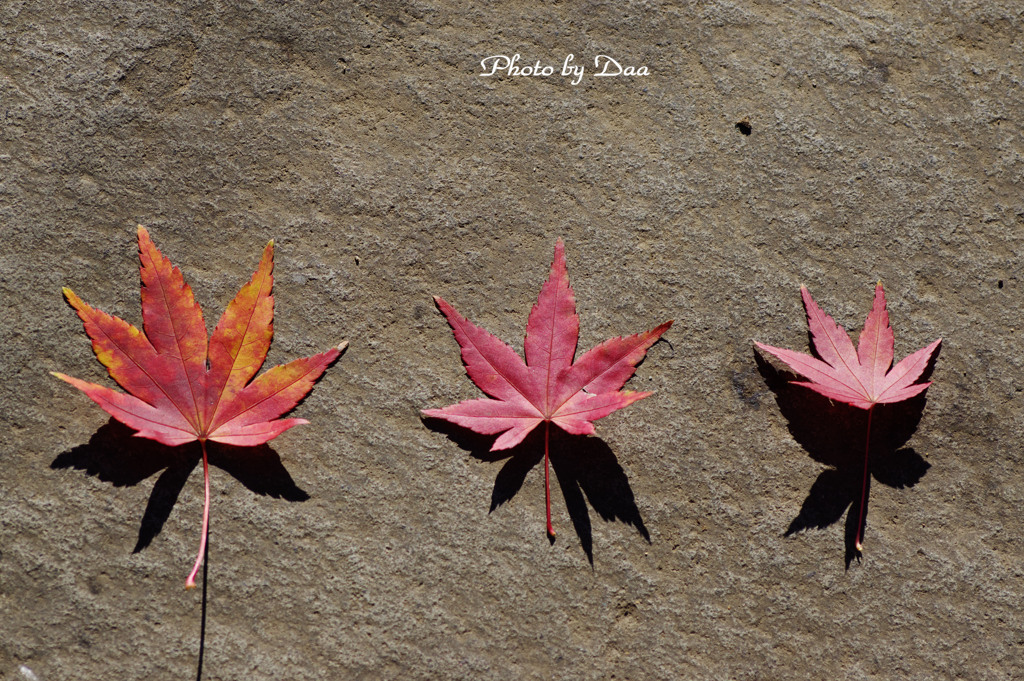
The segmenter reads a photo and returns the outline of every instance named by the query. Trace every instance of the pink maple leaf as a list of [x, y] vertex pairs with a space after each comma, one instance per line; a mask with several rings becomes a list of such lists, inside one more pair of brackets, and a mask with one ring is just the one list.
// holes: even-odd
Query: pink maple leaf
[[877, 404], [901, 402], [922, 393], [930, 386], [930, 382], [918, 382], [941, 344], [941, 338], [906, 357], [894, 366], [894, 332], [890, 326], [883, 286], [880, 281], [876, 286], [873, 307], [860, 334], [856, 350], [847, 332], [818, 306], [807, 289], [801, 285], [801, 293], [806, 312], [814, 349], [818, 357], [756, 342], [758, 348], [775, 356], [808, 381], [793, 381], [829, 398], [868, 411], [867, 432], [860, 514], [855, 548], [861, 552], [868, 473], [868, 450], [870, 442], [871, 412]]
[[424, 415], [446, 420], [485, 435], [501, 434], [493, 444], [492, 451], [513, 448], [539, 425], [545, 423], [545, 475], [547, 532], [554, 537], [550, 511], [550, 489], [548, 469], [548, 424], [553, 423], [570, 434], [583, 435], [595, 433], [593, 422], [646, 397], [652, 393], [621, 390], [651, 346], [674, 322], [668, 321], [647, 332], [607, 340], [574, 360], [579, 334], [579, 321], [565, 263], [563, 242], [558, 239], [549, 276], [529, 316], [524, 346], [526, 362], [508, 345], [483, 329], [472, 324], [443, 299], [435, 297], [435, 302], [453, 329], [469, 378], [491, 398], [470, 399], [441, 409], [422, 410]]

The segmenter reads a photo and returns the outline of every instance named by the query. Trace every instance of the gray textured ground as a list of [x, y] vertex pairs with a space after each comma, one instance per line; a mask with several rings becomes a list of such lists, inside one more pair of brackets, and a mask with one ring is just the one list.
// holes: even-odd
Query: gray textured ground
[[[1018, 2], [695, 3], [501, 4], [469, 10], [455, 3], [0, 2], [0, 362], [0, 676], [6, 679], [190, 678], [196, 674], [202, 593], [181, 588], [198, 543], [203, 487], [194, 449], [168, 450], [130, 438], [86, 398], [46, 374], [52, 370], [107, 381], [60, 286], [109, 312], [139, 321], [134, 225], [141, 221], [190, 281], [210, 324], [253, 271], [266, 240], [277, 242], [275, 364], [350, 339], [351, 347], [295, 413], [311, 421], [255, 453], [222, 451], [215, 460], [204, 679], [660, 679], [907, 678], [1008, 679], [1024, 677], [1021, 296], [1024, 26]], [[657, 394], [599, 423], [597, 437], [556, 442], [555, 544], [543, 536], [543, 475], [534, 438], [510, 461], [485, 457], [486, 440], [420, 422], [419, 410], [477, 396], [431, 295], [442, 295], [476, 321], [517, 347], [558, 236], [564, 237], [582, 319], [581, 346], [677, 320], [630, 384]], [[941, 335], [945, 340], [927, 400], [889, 418], [871, 492], [865, 558], [847, 565], [848, 524], [843, 510], [859, 480], [860, 417], [779, 387], [774, 369], [756, 364], [752, 339], [805, 350], [807, 338], [797, 287], [803, 282], [846, 327], [861, 325], [877, 278], [886, 283], [900, 357]], [[626, 78], [480, 78], [481, 58], [514, 53], [558, 66], [569, 52], [590, 68], [597, 53], [651, 70], [648, 77]]]

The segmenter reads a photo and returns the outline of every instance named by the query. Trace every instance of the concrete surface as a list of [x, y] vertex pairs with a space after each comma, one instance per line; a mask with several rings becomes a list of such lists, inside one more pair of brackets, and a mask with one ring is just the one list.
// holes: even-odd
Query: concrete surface
[[[110, 313], [139, 321], [134, 225], [142, 222], [191, 283], [211, 325], [252, 271], [267, 240], [277, 239], [276, 336], [268, 362], [274, 364], [348, 340], [352, 346], [294, 413], [311, 421], [259, 450], [215, 454], [203, 679], [1011, 679], [1024, 677], [1021, 294], [1024, 23], [1018, 1], [824, 2], [448, 3], [0, 2], [0, 340], [2, 344], [0, 516], [0, 677], [7, 679], [191, 678], [197, 674], [203, 593], [182, 588], [199, 540], [202, 488], [196, 449], [170, 450], [135, 439], [48, 371], [107, 381], [60, 286]], [[554, 545], [544, 535], [543, 474], [535, 437], [507, 460], [486, 456], [487, 439], [421, 422], [418, 410], [476, 396], [433, 294], [517, 347], [558, 236], [563, 236], [582, 321], [581, 347], [676, 319], [629, 385], [657, 394], [598, 423], [597, 437], [555, 441]], [[864, 558], [850, 560], [846, 506], [859, 479], [860, 415], [794, 394], [771, 365], [757, 363], [752, 340], [806, 350], [800, 283], [846, 327], [860, 328], [877, 279], [886, 283], [899, 357], [940, 336], [945, 339], [926, 400], [889, 415], [874, 465]], [[520, 65], [554, 65], [552, 76], [480, 76], [483, 58], [516, 54]], [[650, 75], [597, 78], [592, 63], [602, 53]], [[576, 85], [559, 71], [568, 53], [588, 69]]]

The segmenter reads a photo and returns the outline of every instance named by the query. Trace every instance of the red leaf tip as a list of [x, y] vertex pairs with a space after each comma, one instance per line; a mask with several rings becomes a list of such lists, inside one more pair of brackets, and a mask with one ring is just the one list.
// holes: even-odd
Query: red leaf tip
[[552, 270], [560, 266], [563, 269], [567, 269], [564, 251], [565, 247], [564, 242], [561, 238], [558, 238], [555, 245], [554, 254], [552, 265]]
[[137, 236], [140, 247], [143, 242], [147, 241], [152, 243], [152, 240], [148, 231], [146, 227], [141, 224], [137, 224]]

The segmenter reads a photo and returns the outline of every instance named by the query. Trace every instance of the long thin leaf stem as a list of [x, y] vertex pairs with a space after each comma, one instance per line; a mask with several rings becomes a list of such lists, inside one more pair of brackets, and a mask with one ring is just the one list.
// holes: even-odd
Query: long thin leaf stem
[[191, 589], [195, 587], [195, 579], [200, 567], [203, 563], [206, 551], [209, 523], [210, 495], [210, 488], [208, 464], [208, 459], [205, 444], [205, 439], [200, 439], [202, 451], [202, 456], [204, 479], [204, 506], [202, 524], [202, 532], [199, 550], [196, 561], [189, 576], [187, 577], [185, 585], [187, 589]]
[[550, 422], [545, 421], [545, 453], [544, 451], [545, 481], [546, 515], [547, 523], [547, 532], [550, 538], [555, 538], [555, 533], [551, 518], [550, 490], [549, 473], [549, 436]]
[[855, 547], [858, 552], [862, 551], [863, 534], [865, 523], [865, 516], [868, 480], [869, 474], [869, 457], [871, 425], [871, 419], [873, 410], [873, 406], [868, 410], [866, 439], [864, 461], [862, 488], [859, 515]]

